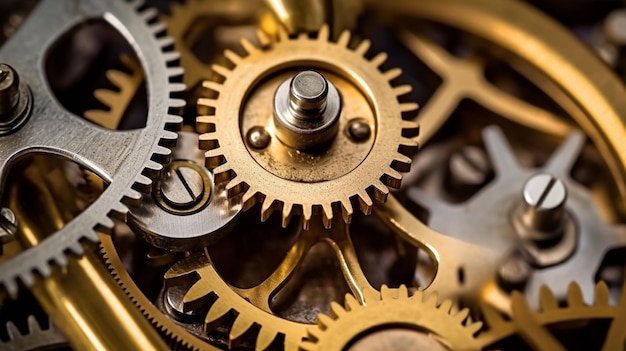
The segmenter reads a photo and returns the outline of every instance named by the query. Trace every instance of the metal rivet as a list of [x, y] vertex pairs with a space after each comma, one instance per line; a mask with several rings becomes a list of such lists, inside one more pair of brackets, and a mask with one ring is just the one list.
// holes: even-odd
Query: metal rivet
[[359, 118], [355, 118], [350, 120], [348, 124], [348, 132], [351, 138], [355, 141], [359, 142], [368, 140], [371, 135], [371, 130], [370, 125], [363, 119]]
[[267, 147], [270, 143], [271, 139], [270, 135], [264, 127], [260, 126], [255, 126], [248, 130], [246, 138], [249, 145], [256, 149], [263, 149]]

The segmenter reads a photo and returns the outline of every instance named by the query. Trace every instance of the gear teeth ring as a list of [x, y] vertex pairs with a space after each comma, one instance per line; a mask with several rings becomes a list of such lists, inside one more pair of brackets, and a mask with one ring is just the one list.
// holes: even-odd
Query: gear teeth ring
[[413, 296], [409, 296], [407, 287], [403, 285], [396, 289], [391, 289], [383, 285], [380, 295], [365, 294], [365, 305], [359, 304], [354, 296], [346, 294], [345, 307], [334, 302], [331, 306], [332, 316], [318, 315], [318, 326], [309, 328], [307, 340], [301, 343], [300, 348], [307, 351], [328, 350], [328, 351], [343, 350], [352, 342], [368, 333], [386, 326], [403, 326], [410, 330], [420, 331], [433, 336], [442, 343], [454, 350], [478, 350], [475, 334], [482, 328], [482, 322], [468, 322], [469, 309], [463, 309], [456, 313], [451, 312], [453, 304], [451, 300], [447, 300], [438, 305], [437, 293], [427, 297], [420, 291], [416, 292]]
[[[385, 202], [390, 188], [399, 188], [402, 177], [399, 171], [407, 171], [410, 167], [410, 155], [419, 148], [416, 140], [405, 135], [415, 135], [419, 129], [417, 123], [412, 121], [418, 106], [414, 103], [401, 103], [400, 98], [412, 91], [409, 85], [394, 87], [392, 83], [402, 72], [396, 68], [381, 73], [380, 68], [388, 56], [382, 52], [369, 59], [365, 57], [370, 45], [369, 40], [364, 40], [354, 49], [349, 49], [350, 33], [346, 31], [341, 34], [337, 42], [329, 41], [329, 26], [322, 26], [316, 39], [304, 34], [292, 39], [283, 31], [279, 31], [277, 42], [267, 45], [256, 46], [246, 39], [240, 41], [247, 56], [241, 56], [229, 50], [224, 55], [235, 65], [232, 69], [217, 65], [212, 66], [214, 72], [221, 77], [221, 83], [208, 81], [203, 86], [212, 94], [212, 98], [202, 98], [198, 100], [199, 111], [202, 115], [197, 118], [197, 127], [200, 133], [200, 148], [206, 150], [206, 164], [214, 173], [216, 182], [227, 182], [228, 196], [242, 195], [243, 209], [248, 210], [257, 204], [261, 205], [261, 219], [266, 221], [275, 210], [281, 211], [283, 227], [287, 225], [293, 214], [302, 215], [304, 228], [308, 229], [313, 215], [321, 215], [325, 227], [330, 228], [334, 215], [339, 213], [345, 222], [350, 222], [354, 210], [353, 203], [357, 203], [362, 213], [371, 214], [374, 202]], [[287, 67], [303, 66], [303, 62], [312, 69], [326, 69], [338, 71], [351, 79], [368, 98], [376, 120], [376, 135], [371, 151], [356, 168], [337, 178], [318, 182], [292, 181], [275, 175], [256, 162], [247, 149], [241, 133], [239, 117], [242, 106], [253, 86], [262, 79]], [[263, 45], [270, 42], [265, 34], [259, 32], [259, 40]]]

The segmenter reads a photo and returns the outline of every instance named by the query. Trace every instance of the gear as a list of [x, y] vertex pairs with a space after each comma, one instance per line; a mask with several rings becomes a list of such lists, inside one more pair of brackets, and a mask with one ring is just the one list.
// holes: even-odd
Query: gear
[[[567, 301], [567, 306], [561, 307], [558, 300], [547, 287], [543, 287], [539, 296], [541, 312], [533, 311], [524, 296], [518, 292], [514, 292], [512, 296], [512, 314], [510, 319], [506, 319], [488, 305], [483, 308], [483, 319], [488, 329], [480, 334], [478, 340], [484, 349], [500, 349], [508, 339], [516, 336], [521, 338], [530, 349], [543, 350], [590, 349], [589, 341], [599, 341], [601, 345], [595, 345], [598, 349], [611, 350], [623, 349], [626, 344], [626, 320], [625, 316], [626, 300], [626, 294], [622, 291], [622, 298], [618, 305], [610, 305], [608, 287], [603, 281], [595, 285], [595, 294], [592, 304], [585, 304], [580, 286], [576, 283], [571, 283], [568, 288]], [[610, 321], [610, 325], [603, 328], [609, 331], [603, 337], [585, 338], [581, 339], [564, 336], [568, 330], [580, 333], [577, 329], [583, 326], [587, 326], [594, 321]], [[578, 345], [572, 344], [572, 340], [581, 340], [582, 344]], [[520, 348], [519, 341], [516, 340], [515, 348]]]
[[[369, 47], [369, 41], [363, 41], [353, 50], [349, 48], [350, 34], [346, 31], [342, 33], [337, 43], [329, 41], [329, 27], [323, 26], [315, 40], [304, 34], [293, 40], [279, 30], [279, 40], [272, 45], [262, 33], [258, 37], [263, 46], [259, 49], [247, 40], [241, 40], [247, 54], [244, 58], [228, 50], [224, 53], [234, 66], [233, 70], [216, 64], [212, 69], [224, 79], [221, 83], [207, 81], [203, 85], [216, 94], [216, 98], [203, 98], [198, 101], [199, 112], [207, 115], [198, 117], [197, 126], [201, 133], [200, 146], [207, 150], [207, 166], [213, 170], [217, 182], [227, 181], [229, 197], [243, 192], [243, 208], [250, 209], [255, 203], [261, 203], [261, 219], [266, 220], [275, 209], [282, 211], [283, 226], [287, 225], [293, 213], [302, 214], [304, 227], [308, 228], [312, 215], [321, 212], [325, 227], [330, 227], [335, 212], [341, 212], [345, 222], [349, 222], [353, 212], [352, 201], [358, 201], [362, 211], [367, 214], [371, 212], [373, 201], [384, 202], [389, 192], [388, 186], [399, 188], [402, 176], [398, 171], [408, 171], [411, 159], [405, 155], [417, 150], [417, 141], [403, 135], [417, 133], [417, 123], [407, 120], [412, 118], [417, 107], [415, 103], [401, 103], [398, 98], [412, 91], [410, 86], [394, 87], [390, 82], [400, 76], [402, 70], [394, 69], [381, 73], [379, 68], [387, 58], [383, 52], [370, 60], [364, 56]], [[276, 88], [289, 77], [303, 69], [320, 71], [341, 94], [342, 111], [338, 121], [338, 131], [351, 129], [350, 122], [356, 120], [368, 131], [362, 140], [356, 141], [350, 138], [350, 133], [339, 132], [325, 151], [314, 153], [288, 147], [277, 139], [272, 102]]]
[[[415, 187], [409, 189], [407, 198], [429, 210], [428, 226], [440, 233], [490, 249], [498, 258], [492, 261], [502, 264], [519, 245], [527, 262], [535, 268], [521, 283], [521, 288], [530, 301], [536, 301], [541, 286], [545, 284], [560, 298], [566, 297], [570, 277], [577, 276], [586, 296], [590, 296], [594, 288], [594, 279], [604, 256], [610, 249], [626, 246], [626, 233], [623, 226], [609, 225], [603, 219], [588, 190], [570, 178], [570, 172], [584, 144], [585, 139], [581, 132], [573, 132], [544, 166], [538, 169], [527, 169], [518, 164], [516, 157], [501, 130], [496, 127], [489, 127], [483, 130], [483, 140], [496, 172], [495, 179], [466, 202], [459, 204], [451, 204], [434, 197]], [[551, 224], [549, 216], [557, 217], [559, 235], [529, 228], [523, 220], [536, 213], [547, 218], [536, 217], [535, 225]], [[532, 200], [535, 190], [539, 196], [544, 191], [542, 207], [523, 202]], [[544, 189], [540, 182], [554, 179], [551, 187]], [[548, 208], [554, 199], [554, 208]], [[528, 209], [536, 212], [528, 213]]]
[[31, 315], [27, 317], [28, 331], [25, 335], [21, 333], [14, 323], [8, 322], [6, 326], [10, 341], [4, 342], [0, 342], [0, 349], [7, 351], [22, 351], [51, 350], [64, 350], [69, 348], [69, 344], [65, 338], [54, 326], [50, 321], [46, 329], [42, 329], [34, 316]]
[[[129, 2], [84, 0], [78, 4], [70, 2], [60, 7], [58, 3], [42, 2], [32, 13], [22, 26], [0, 50], [0, 57], [11, 64], [29, 86], [32, 93], [32, 114], [21, 128], [0, 138], [0, 184], [5, 184], [9, 168], [17, 159], [32, 153], [44, 153], [60, 155], [71, 159], [102, 177], [108, 185], [105, 191], [91, 206], [54, 234], [0, 266], [0, 284], [13, 296], [18, 290], [18, 280], [27, 286], [34, 284], [35, 272], [44, 277], [50, 275], [50, 264], [66, 265], [68, 252], [81, 256], [84, 249], [80, 242], [85, 239], [94, 242], [99, 240], [96, 230], [110, 231], [113, 226], [112, 216], [123, 219], [128, 211], [127, 205], [138, 205], [141, 199], [141, 192], [148, 193], [152, 179], [157, 177], [170, 152], [166, 146], [172, 146], [178, 136], [172, 131], [180, 126], [182, 119], [174, 114], [184, 106], [184, 101], [173, 98], [173, 93], [184, 91], [184, 86], [175, 82], [183, 74], [180, 68], [168, 66], [176, 62], [179, 55], [168, 51], [172, 44], [171, 39], [159, 36], [164, 32], [164, 25], [152, 23], [157, 11], [144, 10], [140, 1]], [[38, 63], [55, 37], [63, 33], [59, 29], [86, 17], [104, 17], [123, 29], [126, 37], [132, 40], [144, 67], [152, 73], [147, 88], [150, 94], [146, 128], [130, 131], [114, 131], [102, 129], [71, 115], [56, 102], [43, 79], [46, 75]]]
[[111, 129], [117, 129], [131, 101], [139, 89], [144, 80], [143, 72], [139, 60], [135, 57], [128, 54], [121, 54], [120, 61], [131, 73], [127, 73], [119, 70], [111, 70], [107, 71], [106, 75], [108, 79], [118, 90], [99, 89], [94, 92], [96, 99], [106, 106], [109, 110], [89, 110], [84, 113], [85, 118], [101, 126]]
[[220, 22], [226, 19], [230, 22], [246, 22], [257, 15], [260, 2], [256, 0], [252, 1], [246, 0], [242, 1], [222, 0], [215, 1], [195, 0], [187, 0], [183, 3], [172, 2], [170, 11], [171, 15], [162, 17], [162, 21], [167, 24], [167, 32], [175, 41], [176, 48], [180, 55], [181, 66], [185, 68], [184, 82], [188, 89], [192, 89], [210, 76], [211, 65], [200, 60], [192, 50], [193, 44], [200, 35], [204, 34], [204, 26], [212, 26], [216, 21]]
[[[383, 286], [380, 295], [366, 295], [365, 305], [360, 305], [352, 295], [346, 295], [345, 308], [334, 302], [332, 306], [333, 317], [322, 315], [318, 317], [318, 327], [308, 329], [308, 340], [301, 343], [301, 349], [311, 351], [321, 350], [328, 351], [355, 349], [360, 349], [355, 344], [373, 334], [380, 346], [387, 345], [388, 348], [376, 348], [373, 338], [367, 341], [372, 350], [381, 349], [392, 349], [397, 350], [414, 349], [418, 344], [430, 350], [475, 350], [479, 348], [474, 335], [482, 328], [482, 322], [467, 323], [469, 309], [464, 309], [455, 314], [451, 313], [452, 301], [448, 299], [438, 306], [437, 295], [433, 294], [427, 299], [420, 290], [410, 297], [407, 289], [404, 285], [397, 289], [393, 289]], [[388, 341], [383, 334], [392, 330], [405, 330], [411, 334], [390, 335]], [[388, 346], [385, 341], [391, 342]]]

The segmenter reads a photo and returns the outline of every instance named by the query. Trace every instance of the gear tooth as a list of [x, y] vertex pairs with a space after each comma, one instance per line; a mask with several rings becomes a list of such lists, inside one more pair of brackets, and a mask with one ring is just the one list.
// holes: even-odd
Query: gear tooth
[[367, 215], [371, 214], [372, 209], [373, 207], [373, 203], [372, 199], [366, 191], [362, 191], [357, 194], [358, 195], [359, 205], [362, 212]]
[[252, 327], [254, 323], [250, 320], [243, 318], [240, 314], [235, 320], [231, 328], [229, 336], [230, 342], [235, 342], [240, 340]]
[[348, 47], [351, 38], [351, 34], [349, 30], [343, 30], [341, 33], [337, 42], [338, 45], [344, 47]]
[[[135, 184], [133, 188], [139, 191], [148, 194], [151, 190], [152, 184], [152, 180], [149, 178], [141, 174], [137, 176], [135, 180]], [[114, 208], [115, 211], [119, 211], [125, 209], [127, 210], [126, 206], [117, 206], [117, 204]], [[119, 212], [122, 213], [126, 213], [124, 212]]]
[[402, 154], [398, 154], [394, 156], [394, 168], [402, 172], [407, 172], [411, 169], [410, 168], [412, 161], [413, 160], [409, 157]]
[[[181, 93], [186, 91], [187, 87], [184, 83], [169, 83], [168, 88], [171, 94], [172, 93]], [[175, 99], [176, 102], [172, 103], [177, 106], [174, 106], [175, 108], [185, 107], [180, 105], [181, 100], [185, 105], [186, 107], [186, 103], [185, 100], [179, 99]], [[171, 102], [170, 106], [173, 106]]]
[[406, 113], [412, 113], [417, 111], [419, 107], [420, 106], [416, 103], [410, 102], [406, 103], [404, 103], [400, 104], [400, 109], [403, 114]]
[[362, 307], [361, 306], [354, 296], [351, 295], [346, 293], [345, 300], [346, 311], [353, 311], [360, 307]]
[[308, 33], [304, 32], [298, 35], [298, 39], [301, 40], [307, 40], [308, 38]]
[[258, 351], [263, 351], [268, 349], [276, 337], [276, 335], [270, 331], [265, 328], [261, 327], [259, 331], [258, 335], [256, 339], [255, 350]]
[[[175, 140], [176, 142], [178, 138], [178, 134], [176, 132], [164, 130], [164, 131], [161, 132], [160, 137], [160, 141], [161, 143], [166, 142], [171, 143], [175, 143]], [[162, 168], [162, 166], [158, 167], [161, 168]]]
[[543, 311], [556, 310], [559, 308], [558, 302], [551, 290], [547, 286], [543, 285], [540, 287], [539, 298], [540, 305]]
[[466, 326], [466, 328], [469, 334], [474, 335], [475, 335], [482, 329], [483, 325], [483, 323], [481, 322], [475, 322]]
[[212, 170], [217, 183], [218, 182], [220, 182], [229, 180], [233, 178], [232, 174], [232, 170], [229, 164], [225, 163], [216, 167]]
[[[243, 190], [244, 184], [241, 178], [240, 178], [236, 176], [234, 178], [229, 181], [228, 182], [225, 187], [225, 189], [229, 195], [230, 193], [232, 197], [233, 196], [242, 192]], [[216, 150], [211, 150], [214, 151]]]
[[29, 315], [27, 318], [27, 324], [29, 332], [29, 333], [40, 332], [41, 330], [41, 326], [40, 328], [39, 324], [36, 319], [33, 315]]
[[461, 310], [453, 317], [457, 324], [462, 324], [466, 321], [469, 316], [469, 315], [470, 312], [468, 308], [465, 308]]
[[[325, 327], [319, 325], [319, 322], [318, 325], [313, 327], [307, 328], [307, 338], [311, 343], [311, 345], [315, 345], [314, 343], [318, 341], [319, 341], [322, 336]], [[313, 351], [317, 348], [313, 347], [312, 349]]]
[[175, 63], [179, 61], [180, 61], [181, 57], [180, 53], [176, 51], [171, 51], [173, 52], [167, 52], [163, 53], [163, 56], [166, 62], [169, 63]]
[[[315, 351], [316, 349], [316, 345], [314, 342], [308, 341], [302, 341], [299, 347], [301, 349], [299, 350], [308, 351]], [[314, 338], [312, 335], [309, 335], [309, 339], [315, 340], [319, 340]], [[311, 328], [309, 329], [313, 329], [315, 328]]]
[[98, 89], [94, 91], [94, 95], [96, 98], [98, 100], [108, 107], [110, 107], [116, 103], [117, 98], [118, 94], [115, 92], [110, 90], [104, 89]]
[[184, 306], [188, 306], [193, 305], [203, 300], [210, 294], [210, 290], [204, 280], [199, 280], [190, 287], [185, 294], [182, 302]]
[[340, 318], [346, 314], [347, 313], [345, 309], [338, 303], [333, 301], [330, 306], [331, 312], [333, 317], [336, 318]]
[[291, 203], [283, 203], [282, 214], [282, 227], [285, 228], [287, 227], [290, 221], [293, 214], [293, 204]]
[[10, 340], [14, 340], [21, 337], [22, 336], [19, 330], [16, 326], [12, 321], [10, 321], [6, 323], [6, 328], [8, 336]]
[[242, 202], [242, 207], [244, 211], [246, 211], [253, 207], [258, 201], [258, 192], [251, 188], [245, 192], [243, 193]]
[[261, 221], [263, 222], [267, 221], [273, 212], [274, 210], [274, 205], [275, 199], [273, 198], [266, 197], [262, 203], [261, 210]]
[[204, 89], [205, 88], [218, 93], [221, 91], [222, 87], [222, 85], [216, 82], [212, 81], [203, 81], [202, 85]]
[[183, 76], [184, 74], [184, 70], [182, 67], [178, 67], [178, 66], [176, 67], [171, 67], [167, 68], [167, 76], [170, 77], [176, 77]]
[[165, 37], [161, 38], [158, 38], [157, 40], [157, 44], [162, 50], [166, 51], [167, 48], [172, 47], [173, 47], [175, 42], [173, 38], [171, 37]]
[[161, 33], [165, 33], [167, 29], [167, 27], [166, 23], [162, 22], [158, 22], [151, 25], [150, 28], [154, 35], [160, 35]]
[[312, 206], [310, 205], [304, 205], [303, 204], [302, 209], [303, 229], [308, 230], [310, 226], [310, 222], [312, 217]]
[[388, 285], [382, 284], [380, 292], [382, 301], [383, 300], [389, 300], [394, 299], [393, 292], [394, 291], [387, 286]]
[[[112, 70], [107, 70], [105, 74], [108, 80], [115, 86], [119, 88], [127, 84], [130, 80], [127, 74], [123, 72], [117, 70], [111, 69]], [[110, 90], [105, 89], [99, 89], [94, 92], [94, 94], [97, 98], [99, 94], [104, 94], [102, 93]]]
[[205, 332], [209, 332], [213, 330], [222, 325], [222, 321], [226, 318], [227, 314], [231, 311], [231, 307], [224, 303], [218, 299], [211, 307], [207, 313], [205, 317], [204, 326]]
[[259, 49], [246, 38], [242, 38], [240, 41], [240, 43], [244, 50], [249, 54], [253, 54], [259, 51]]
[[594, 305], [597, 306], [608, 306], [610, 302], [610, 294], [608, 286], [604, 281], [599, 281], [596, 286], [595, 288], [594, 301]]
[[183, 119], [182, 117], [178, 115], [168, 114], [166, 117], [166, 123], [169, 124], [178, 125], [178, 126], [182, 125]]
[[367, 52], [369, 49], [371, 45], [371, 41], [367, 39], [366, 39], [359, 43], [359, 44], [355, 50], [355, 52], [362, 56], [364, 56]]
[[399, 299], [405, 300], [409, 298], [409, 294], [407, 286], [403, 284], [401, 284], [398, 288], [397, 290], [398, 298]]
[[324, 24], [319, 28], [317, 39], [320, 41], [329, 41], [330, 39], [330, 32], [328, 24]]
[[[114, 227], [114, 223], [112, 219], [107, 216], [104, 216], [100, 219], [99, 224], [103, 229], [101, 230], [109, 230], [109, 231]], [[131, 190], [132, 191], [128, 191], [127, 194], [133, 192], [139, 194], [138, 192]], [[141, 198], [141, 195], [139, 195], [139, 198]]]
[[381, 203], [385, 202], [389, 193], [389, 191], [388, 187], [379, 180], [377, 181], [376, 181], [372, 184], [373, 188], [374, 198]]
[[330, 229], [332, 225], [333, 217], [333, 211], [332, 206], [333, 205], [326, 203], [322, 205], [323, 218], [323, 222], [324, 226], [326, 229]]
[[419, 143], [415, 139], [409, 138], [402, 138], [400, 142], [399, 147], [398, 149], [400, 153], [406, 155], [410, 155], [418, 151], [419, 147]]
[[45, 265], [40, 266], [37, 270], [40, 275], [44, 277], [49, 277], [51, 274], [51, 267], [47, 264], [43, 264]]
[[401, 184], [402, 179], [402, 175], [397, 171], [394, 169], [390, 167], [389, 166], [385, 172], [385, 183], [389, 186], [396, 189], [399, 189]]
[[[123, 201], [125, 202], [136, 203], [140, 202], [142, 198], [142, 195], [138, 191], [131, 189], [125, 192]], [[126, 211], [120, 213], [125, 214], [128, 212], [128, 211], [126, 208]], [[107, 221], [107, 225], [109, 223], [113, 224], [111, 220], [111, 222]], [[103, 225], [106, 223], [102, 223]]]
[[[383, 74], [386, 80], [390, 82], [401, 76], [403, 71], [399, 68], [393, 68], [387, 71]], [[398, 95], [404, 95], [402, 94], [395, 94]]]
[[341, 200], [342, 216], [345, 223], [350, 223], [353, 215], [353, 207], [349, 199]]
[[[60, 254], [62, 255], [56, 255], [53, 259], [54, 263], [58, 266], [60, 267], [64, 267], [67, 266], [68, 262], [68, 259], [66, 255], [64, 254]], [[75, 254], [79, 256], [83, 254], [82, 250], [80, 254], [79, 255], [73, 252], [73, 247], [72, 247], [68, 250], [71, 252]]]
[[237, 54], [233, 51], [229, 49], [226, 49], [224, 52], [224, 56], [230, 61], [234, 64], [236, 65], [241, 63], [242, 58]]
[[[199, 144], [201, 149], [206, 150], [211, 149], [217, 147], [217, 142], [212, 135], [206, 133], [215, 133], [215, 126], [214, 120], [215, 120], [214, 116], [198, 116], [196, 119], [196, 125], [198, 132], [203, 134], [199, 135]], [[215, 141], [215, 143], [210, 143], [212, 147], [205, 146], [204, 148], [202, 145], [203, 141], [206, 142], [211, 141]]]
[[226, 78], [230, 75], [230, 71], [229, 69], [225, 67], [220, 65], [215, 64], [211, 66], [212, 71], [213, 71], [223, 77]]
[[568, 289], [567, 297], [568, 305], [571, 306], [583, 306], [585, 305], [584, 300], [580, 286], [577, 283], [573, 282], [569, 284]]
[[453, 304], [452, 300], [446, 299], [441, 304], [439, 308], [442, 311], [448, 314], [450, 314]]
[[261, 46], [262, 47], [267, 47], [269, 44], [270, 46], [271, 41], [268, 35], [263, 31], [259, 29], [258, 29], [256, 35], [257, 33], [257, 39], [258, 39]]
[[216, 99], [206, 98], [199, 98], [197, 101], [197, 105], [200, 107], [205, 107], [211, 109], [216, 107], [217, 101]]
[[398, 86], [393, 89], [396, 96], [400, 97], [411, 93], [412, 91], [412, 86], [408, 85], [400, 85], [402, 86]]
[[[169, 99], [168, 101], [168, 105], [171, 111], [172, 109], [176, 110], [184, 108], [186, 105], [186, 101], [182, 99]], [[184, 83], [183, 85], [179, 84], [170, 84], [170, 90], [171, 90], [173, 86], [184, 87]]]
[[[419, 131], [419, 123], [415, 121], [407, 120], [402, 120], [401, 124], [401, 128], [403, 131], [410, 132], [414, 132]], [[416, 141], [412, 141], [412, 143], [417, 143]], [[408, 139], [411, 140], [413, 139]]]
[[35, 283], [33, 274], [29, 272], [26, 272], [19, 275], [19, 278], [24, 285], [29, 288], [33, 286], [34, 284]]
[[154, 8], [148, 8], [141, 12], [140, 15], [145, 22], [149, 22], [154, 20], [156, 19], [158, 15], [158, 11]]
[[333, 324], [334, 320], [330, 317], [324, 314], [320, 313], [317, 317], [318, 321], [318, 326], [319, 324], [320, 328], [327, 328], [331, 325]]
[[371, 60], [372, 64], [376, 67], [379, 67], [387, 60], [388, 56], [385, 52], [380, 52]]

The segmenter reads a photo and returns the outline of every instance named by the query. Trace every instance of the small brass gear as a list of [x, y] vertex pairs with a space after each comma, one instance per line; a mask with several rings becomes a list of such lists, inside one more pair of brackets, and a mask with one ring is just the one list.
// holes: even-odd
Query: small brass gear
[[107, 79], [120, 90], [116, 91], [105, 89], [99, 89], [94, 92], [95, 98], [109, 109], [107, 110], [89, 110], [84, 113], [84, 117], [92, 122], [104, 127], [111, 129], [117, 129], [131, 101], [138, 91], [144, 80], [143, 72], [139, 60], [134, 56], [127, 54], [121, 54], [120, 59], [121, 63], [131, 72], [129, 73], [119, 70], [111, 69], [106, 72]]
[[[468, 322], [469, 310], [464, 309], [455, 314], [451, 313], [453, 303], [449, 299], [439, 305], [436, 293], [427, 297], [420, 291], [409, 297], [408, 289], [404, 286], [394, 290], [383, 285], [380, 295], [366, 294], [365, 305], [360, 305], [352, 295], [346, 295], [345, 308], [334, 302], [331, 307], [333, 317], [322, 315], [318, 316], [318, 326], [310, 328], [308, 332], [308, 340], [302, 342], [301, 349], [309, 351], [335, 351], [351, 349], [360, 349], [356, 343], [371, 334], [378, 339], [374, 344], [372, 339], [367, 340], [368, 348], [372, 350], [385, 349], [401, 350], [406, 349], [419, 349], [415, 343], [429, 345], [428, 349], [447, 350], [478, 350], [479, 346], [474, 335], [482, 328], [482, 322]], [[386, 338], [381, 334], [398, 329], [407, 331], [414, 335], [397, 337], [398, 334]]]
[[[345, 30], [336, 42], [329, 41], [329, 26], [323, 26], [315, 39], [305, 33], [293, 39], [281, 30], [275, 44], [259, 31], [260, 48], [244, 38], [241, 43], [248, 56], [242, 57], [227, 49], [224, 56], [233, 63], [232, 69], [214, 64], [213, 71], [222, 77], [223, 82], [207, 81], [203, 84], [214, 96], [198, 100], [199, 112], [206, 115], [197, 117], [197, 127], [200, 133], [200, 147], [207, 150], [207, 166], [213, 170], [217, 182], [227, 182], [229, 197], [243, 192], [243, 209], [249, 209], [257, 203], [261, 203], [261, 219], [266, 220], [275, 209], [282, 212], [283, 226], [287, 226], [292, 214], [302, 214], [304, 228], [308, 228], [313, 214], [321, 214], [325, 227], [330, 228], [334, 213], [340, 212], [345, 222], [349, 222], [353, 213], [353, 200], [365, 214], [371, 213], [374, 201], [385, 202], [390, 187], [399, 188], [402, 176], [398, 171], [408, 171], [411, 161], [409, 155], [417, 149], [417, 142], [408, 136], [417, 133], [418, 125], [412, 120], [418, 104], [400, 102], [400, 97], [411, 92], [411, 87], [407, 85], [395, 86], [390, 83], [400, 76], [402, 71], [396, 68], [382, 73], [379, 68], [386, 60], [387, 54], [381, 53], [369, 59], [365, 57], [370, 41], [364, 40], [354, 49], [349, 48], [351, 34]], [[340, 91], [343, 106], [339, 119], [339, 134], [324, 152], [312, 153], [290, 148], [275, 138], [275, 127], [271, 118], [274, 93], [281, 81], [303, 70], [314, 70], [326, 76]], [[272, 139], [268, 147], [257, 151], [246, 141], [246, 133], [262, 125]], [[361, 118], [372, 132], [363, 142], [353, 142], [348, 135], [349, 121]]]
[[[516, 349], [551, 350], [589, 349], [590, 345], [570, 345], [572, 340], [568, 340], [567, 331], [571, 331], [581, 327], [587, 327], [593, 322], [609, 321], [609, 325], [604, 327], [606, 331], [605, 335], [583, 338], [587, 340], [600, 340], [600, 344], [591, 347], [605, 351], [614, 350], [623, 350], [626, 346], [626, 293], [623, 292], [620, 301], [617, 305], [610, 305], [609, 290], [605, 282], [599, 282], [595, 288], [593, 304], [586, 304], [580, 286], [576, 283], [571, 283], [568, 290], [566, 306], [561, 306], [552, 291], [544, 286], [541, 290], [539, 298], [541, 310], [537, 311], [532, 310], [526, 298], [520, 293], [516, 291], [511, 295], [512, 313], [510, 318], [505, 318], [492, 307], [483, 306], [483, 320], [488, 329], [480, 334], [478, 340], [484, 349], [494, 349], [507, 348], [505, 342], [515, 337]], [[520, 346], [520, 338], [527, 347]], [[593, 327], [584, 330], [595, 330]]]
[[192, 45], [200, 36], [204, 34], [206, 29], [227, 19], [235, 23], [245, 23], [257, 17], [260, 1], [240, 0], [236, 1], [230, 0], [187, 0], [183, 3], [172, 2], [170, 10], [170, 16], [165, 16], [161, 18], [167, 25], [168, 34], [174, 39], [176, 49], [180, 54], [181, 66], [185, 68], [184, 82], [188, 89], [192, 89], [210, 76], [211, 65], [200, 60], [192, 50]]

